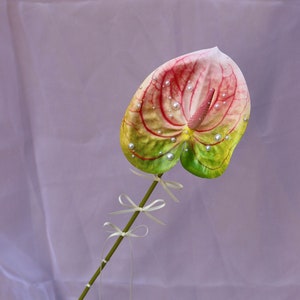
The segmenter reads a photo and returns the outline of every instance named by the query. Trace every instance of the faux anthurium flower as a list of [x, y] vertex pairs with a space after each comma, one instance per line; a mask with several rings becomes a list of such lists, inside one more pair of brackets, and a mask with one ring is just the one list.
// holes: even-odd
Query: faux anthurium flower
[[[117, 237], [115, 243], [107, 254], [94, 274], [86, 285], [78, 300], [83, 300], [96, 279], [101, 273], [122, 241], [126, 237], [142, 237], [135, 234], [131, 228], [138, 215], [142, 212], [149, 216], [149, 212], [162, 208], [165, 200], [159, 199], [146, 206], [145, 205], [157, 184], [161, 183], [168, 193], [175, 199], [168, 187], [180, 188], [183, 186], [175, 182], [166, 182], [161, 179], [162, 174], [172, 168], [180, 159], [184, 168], [193, 174], [201, 177], [212, 178], [219, 176], [226, 170], [233, 152], [245, 131], [250, 113], [250, 98], [246, 83], [242, 73], [234, 61], [215, 47], [184, 55], [174, 59], [164, 64], [151, 73], [142, 84], [133, 97], [122, 121], [120, 136], [122, 150], [129, 161], [137, 168], [145, 172], [155, 174], [151, 185], [138, 206], [125, 194], [120, 194], [119, 203], [127, 209], [113, 213], [133, 212], [131, 218], [122, 230], [117, 226], [109, 222], [104, 223], [115, 229], [108, 238]], [[122, 195], [127, 199], [128, 203], [122, 202]], [[160, 223], [154, 216], [150, 217]]]
[[129, 162], [139, 169], [148, 173], [159, 174], [168, 171], [180, 160], [184, 168], [195, 175], [207, 178], [213, 178], [221, 175], [226, 169], [229, 163], [233, 152], [245, 131], [250, 113], [250, 99], [248, 89], [243, 75], [236, 63], [216, 47], [187, 54], [169, 61], [159, 67], [148, 76], [134, 95], [127, 109], [122, 122], [120, 140], [122, 149]]

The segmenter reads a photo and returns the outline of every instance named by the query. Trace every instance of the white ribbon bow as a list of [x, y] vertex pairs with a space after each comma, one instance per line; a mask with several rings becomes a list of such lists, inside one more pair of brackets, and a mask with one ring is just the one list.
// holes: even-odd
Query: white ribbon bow
[[172, 193], [170, 189], [182, 190], [183, 186], [181, 183], [173, 181], [166, 181], [157, 175], [153, 174], [146, 174], [138, 172], [132, 169], [130, 169], [131, 172], [138, 176], [146, 178], [159, 182], [162, 186], [163, 188], [175, 202], [179, 202], [179, 201], [176, 196]]
[[[149, 213], [158, 210], [162, 208], [166, 205], [165, 201], [163, 199], [159, 199], [155, 200], [148, 205], [147, 205], [143, 207], [139, 207], [129, 196], [125, 194], [121, 194], [118, 199], [120, 204], [123, 206], [129, 208], [123, 210], [117, 211], [110, 213], [115, 215], [120, 214], [133, 212], [137, 211], [142, 212], [148, 217], [154, 221], [162, 225], [166, 225], [164, 223]], [[127, 201], [129, 203], [125, 203], [122, 198], [124, 197]]]
[[[107, 231], [112, 234], [110, 234], [107, 239], [109, 239], [113, 237], [130, 237], [139, 238], [146, 237], [148, 234], [148, 227], [145, 225], [141, 225], [137, 226], [132, 229], [131, 229], [126, 232], [122, 231], [119, 227], [114, 224], [110, 222], [105, 222], [103, 226], [105, 227], [109, 226], [114, 230], [112, 231]], [[140, 228], [144, 228], [145, 230], [146, 231], [142, 234], [139, 234], [135, 233], [133, 233], [139, 229]]]
[[[131, 229], [126, 232], [122, 231], [119, 227], [114, 224], [110, 222], [106, 222], [102, 225], [105, 227], [110, 227], [112, 230], [107, 231], [111, 234], [107, 237], [105, 244], [110, 238], [117, 237], [125, 237], [142, 238], [147, 236], [149, 231], [147, 226], [145, 225], [139, 225]], [[133, 279], [133, 253], [131, 241], [129, 238], [130, 249], [131, 261], [130, 283], [129, 299], [132, 300]], [[137, 233], [137, 231], [142, 228], [145, 230], [144, 233]], [[100, 278], [100, 290], [102, 286], [102, 275]], [[107, 261], [105, 259], [101, 259], [104, 264], [107, 264]], [[105, 245], [104, 244], [101, 257], [103, 257], [104, 249], [105, 249]], [[90, 288], [90, 284], [85, 285], [89, 288]], [[100, 299], [102, 299], [102, 296], [100, 292]], [[102, 267], [102, 262], [101, 265]]]

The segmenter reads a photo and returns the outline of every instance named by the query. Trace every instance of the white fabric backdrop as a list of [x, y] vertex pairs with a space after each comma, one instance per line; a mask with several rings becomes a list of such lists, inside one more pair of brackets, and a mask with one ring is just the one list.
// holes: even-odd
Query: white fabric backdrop
[[[130, 166], [119, 148], [119, 128], [122, 116], [133, 94], [145, 77], [155, 68], [169, 59], [193, 51], [217, 46], [239, 64], [248, 83], [252, 101], [252, 114], [246, 134], [237, 148], [227, 171], [222, 177], [212, 180], [197, 178], [186, 172], [179, 165], [165, 175], [166, 179], [180, 181], [185, 188], [176, 194], [181, 200], [179, 204], [174, 203], [160, 187], [156, 190], [152, 199], [161, 197], [167, 200], [167, 207], [155, 215], [166, 222], [167, 226], [161, 226], [142, 216], [136, 224], [148, 224], [150, 232], [146, 238], [132, 240], [134, 257], [133, 299], [238, 300], [300, 300], [300, 244], [299, 139], [300, 119], [299, 80], [300, 2], [296, 0], [279, 1], [195, 0], [0, 0], [0, 282], [0, 298], [5, 300], [42, 299], [76, 299], [99, 264], [101, 253], [107, 234], [101, 225], [108, 220], [122, 227], [130, 216], [110, 216], [109, 212], [120, 209], [117, 202], [118, 194], [125, 192], [138, 202], [150, 183], [129, 173]], [[103, 300], [129, 299], [130, 265], [130, 247], [126, 240], [104, 271], [101, 291]], [[99, 299], [100, 289], [98, 280], [86, 299]]]

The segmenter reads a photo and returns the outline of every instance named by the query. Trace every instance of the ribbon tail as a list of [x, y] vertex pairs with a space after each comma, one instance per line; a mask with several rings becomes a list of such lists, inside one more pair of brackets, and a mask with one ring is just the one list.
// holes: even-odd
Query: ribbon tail
[[165, 182], [161, 181], [161, 183], [163, 187], [168, 194], [174, 201], [178, 203], [179, 201], [177, 197], [171, 192]]
[[160, 220], [149, 213], [148, 212], [144, 212], [147, 217], [148, 217], [157, 223], [161, 225], [167, 225], [165, 223]]
[[128, 213], [136, 211], [136, 209], [134, 208], [130, 208], [132, 209], [127, 209], [116, 211], [110, 213], [111, 215], [115, 215]]

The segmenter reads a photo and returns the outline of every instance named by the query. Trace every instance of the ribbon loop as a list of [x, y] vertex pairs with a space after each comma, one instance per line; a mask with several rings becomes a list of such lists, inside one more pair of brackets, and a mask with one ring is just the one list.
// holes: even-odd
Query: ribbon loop
[[175, 202], [179, 202], [179, 201], [176, 196], [172, 193], [170, 189], [182, 190], [183, 186], [181, 183], [173, 181], [168, 181], [164, 180], [160, 177], [158, 175], [152, 174], [146, 174], [138, 172], [132, 169], [130, 169], [131, 172], [138, 176], [150, 179], [156, 181], [161, 184], [162, 187]]

